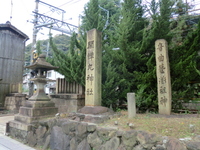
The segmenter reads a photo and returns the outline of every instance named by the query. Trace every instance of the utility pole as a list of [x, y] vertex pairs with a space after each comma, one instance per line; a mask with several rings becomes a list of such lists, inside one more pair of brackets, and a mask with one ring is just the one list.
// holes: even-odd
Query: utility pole
[[[34, 63], [33, 59], [33, 57], [34, 59], [33, 54], [36, 49], [36, 43], [37, 33], [38, 31], [36, 27], [38, 22], [38, 15], [36, 14], [34, 14], [34, 18], [33, 23], [34, 27], [33, 28], [33, 38], [31, 50], [31, 55], [30, 64]], [[30, 98], [33, 94], [34, 89], [34, 85], [32, 81], [29, 80], [29, 96]], [[35, 11], [36, 12], [38, 13], [38, 8], [39, 0], [34, 1], [36, 2]], [[33, 78], [34, 74], [33, 76], [33, 70], [30, 70], [30, 79]]]
[[[37, 34], [41, 27], [45, 27], [54, 30], [70, 35], [72, 34], [74, 30], [78, 29], [78, 27], [74, 25], [64, 22], [64, 15], [65, 11], [59, 8], [46, 3], [39, 0], [35, 0], [36, 4], [35, 9], [33, 12], [34, 14], [34, 18], [33, 22], [34, 26], [33, 31], [33, 38], [31, 52], [31, 60], [30, 64], [34, 63], [35, 57], [34, 55], [36, 54], [37, 56], [36, 49], [36, 42]], [[61, 20], [56, 19], [49, 16], [47, 16], [43, 14], [39, 13], [39, 9], [38, 8], [40, 3], [48, 7], [52, 12], [56, 12], [60, 14], [62, 14], [62, 16]], [[33, 89], [34, 87], [33, 82], [30, 81], [29, 84], [29, 97], [33, 95]], [[30, 73], [30, 78], [34, 77], [34, 71], [33, 69]], [[47, 54], [49, 53], [48, 50], [49, 48], [47, 50]], [[47, 46], [49, 47], [49, 45]]]

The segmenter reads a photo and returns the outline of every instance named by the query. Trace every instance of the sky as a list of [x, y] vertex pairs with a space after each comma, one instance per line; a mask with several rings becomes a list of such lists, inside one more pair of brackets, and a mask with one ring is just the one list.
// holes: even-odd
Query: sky
[[[28, 44], [32, 42], [33, 30], [33, 23], [31, 23], [34, 18], [32, 11], [34, 11], [35, 7], [35, 0], [0, 0], [0, 24], [5, 23], [7, 22], [5, 21], [10, 21], [12, 25], [24, 33], [29, 36], [30, 39], [25, 43]], [[64, 15], [64, 21], [71, 24], [78, 26], [79, 15], [82, 14], [82, 13], [84, 9], [84, 5], [90, 0], [41, 0], [41, 1], [60, 8], [66, 11]], [[41, 4], [40, 2], [39, 7], [39, 13], [50, 16], [57, 19], [61, 19], [61, 15], [58, 14], [54, 12], [54, 13], [47, 7]], [[47, 39], [48, 37], [49, 29], [43, 27], [41, 31], [40, 29], [37, 35], [37, 40]], [[198, 4], [199, 7], [200, 5], [200, 0], [182, 0], [184, 1], [193, 2], [194, 4]], [[61, 33], [62, 32], [55, 32], [54, 30], [53, 35]], [[150, 1], [148, 0], [143, 0], [146, 1]]]
[[[29, 36], [30, 39], [25, 43], [28, 44], [32, 42], [33, 30], [33, 23], [31, 23], [34, 18], [32, 11], [34, 11], [35, 7], [35, 0], [0, 0], [0, 24], [3, 24], [7, 22], [5, 21], [10, 21], [12, 25], [24, 33]], [[49, 4], [64, 10], [67, 12], [64, 15], [64, 21], [71, 24], [78, 26], [79, 15], [82, 14], [82, 13], [84, 9], [84, 5], [90, 0], [41, 0], [41, 1]], [[41, 3], [39, 3], [39, 13], [53, 17], [51, 18], [61, 19], [62, 17], [58, 13], [54, 12], [54, 13], [46, 6]], [[37, 36], [37, 40], [47, 39], [48, 37], [49, 29], [45, 28], [44, 28], [38, 32]], [[54, 32], [53, 35], [55, 34], [59, 34], [61, 32]]]

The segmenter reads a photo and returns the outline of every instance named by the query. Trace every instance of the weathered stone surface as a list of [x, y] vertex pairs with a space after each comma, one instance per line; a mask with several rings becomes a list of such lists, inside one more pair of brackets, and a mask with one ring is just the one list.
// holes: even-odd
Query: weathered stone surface
[[76, 135], [79, 141], [80, 139], [82, 141], [87, 135], [87, 123], [78, 123], [77, 126], [76, 131]]
[[45, 134], [47, 131], [46, 127], [44, 126], [39, 126], [36, 130], [37, 139], [39, 139], [43, 138]]
[[92, 148], [96, 148], [100, 147], [103, 142], [99, 137], [98, 138], [97, 132], [95, 132], [93, 133], [88, 135], [87, 140], [90, 145]]
[[122, 136], [124, 132], [124, 131], [119, 130], [116, 132], [117, 136], [118, 137], [122, 137]]
[[88, 114], [99, 114], [108, 112], [110, 110], [106, 107], [100, 106], [85, 106], [78, 111], [79, 113]]
[[186, 146], [178, 140], [176, 139], [171, 139], [173, 138], [169, 139], [169, 140], [166, 144], [166, 149], [169, 150], [187, 150]]
[[115, 150], [126, 150], [126, 148], [123, 144], [119, 144], [121, 145]]
[[76, 126], [77, 126], [77, 122], [73, 121], [67, 121], [69, 122], [64, 122], [61, 127], [62, 127], [62, 129], [64, 133], [69, 134], [71, 132], [75, 132]]
[[194, 141], [199, 142], [200, 142], [200, 135], [198, 135], [194, 137]]
[[169, 61], [168, 52], [168, 45], [166, 40], [162, 39], [158, 39], [155, 43], [156, 64], [157, 85], [158, 97], [159, 114], [171, 115], [171, 101], [172, 97], [171, 92], [171, 82]]
[[56, 127], [57, 121], [56, 119], [52, 119], [50, 120], [49, 120], [47, 124], [49, 128], [49, 130], [53, 130], [52, 129], [55, 125]]
[[137, 131], [133, 130], [125, 132], [122, 134], [122, 142], [125, 146], [132, 147], [135, 145], [136, 145], [137, 141]]
[[75, 137], [71, 139], [70, 142], [70, 150], [76, 150], [77, 148], [77, 143], [78, 145], [77, 140]]
[[45, 135], [47, 131], [47, 130], [46, 126], [40, 126], [36, 129], [35, 133], [36, 133], [37, 142], [37, 146], [43, 146], [44, 142], [45, 142], [44, 139]]
[[157, 145], [155, 148], [155, 150], [165, 150], [165, 148], [161, 145]]
[[23, 123], [15, 120], [9, 122], [9, 127], [15, 128], [20, 130], [29, 131], [32, 129], [32, 125], [30, 124]]
[[188, 150], [200, 150], [200, 142], [186, 142], [186, 146]]
[[70, 140], [69, 136], [68, 136], [61, 130], [63, 129], [57, 126], [54, 126], [52, 130], [51, 136], [50, 139], [50, 149], [53, 150], [70, 150]]
[[87, 130], [89, 132], [94, 132], [96, 129], [96, 124], [90, 123], [88, 123]]
[[55, 105], [58, 109], [58, 111], [59, 113], [64, 112], [69, 112], [67, 113], [73, 112], [77, 112], [80, 108], [84, 107], [85, 103], [85, 101], [84, 96], [86, 95], [74, 94], [63, 94], [61, 95], [57, 94], [55, 95], [49, 95], [53, 98], [50, 99], [55, 103]]
[[103, 146], [105, 150], [115, 150], [119, 147], [120, 143], [120, 139], [116, 137], [111, 138], [109, 141], [106, 142], [104, 146]]
[[33, 131], [29, 131], [27, 137], [28, 144], [33, 147], [37, 144], [36, 133], [35, 135]]
[[98, 126], [97, 131], [97, 133], [99, 137], [100, 138], [104, 141], [108, 141], [109, 140], [113, 137], [116, 136], [117, 131], [115, 129], [105, 128], [99, 128]]
[[57, 119], [57, 126], [62, 126], [62, 124], [69, 121], [69, 119], [65, 118], [61, 118]]
[[19, 112], [19, 108], [24, 105], [24, 104], [26, 100], [26, 94], [11, 94], [13, 95], [6, 96], [4, 106], [7, 111], [8, 109], [10, 113], [17, 113]]
[[137, 135], [137, 139], [143, 147], [149, 149], [153, 147], [153, 145], [154, 145], [159, 141], [160, 141], [161, 138], [155, 134], [150, 134], [146, 132], [142, 131], [138, 131]]
[[135, 93], [127, 93], [127, 97], [128, 107], [128, 118], [132, 119], [133, 118], [136, 116], [136, 104]]
[[97, 123], [97, 124], [105, 122], [105, 120], [108, 120], [110, 118], [106, 115], [85, 115], [85, 117], [83, 121], [86, 122]]
[[43, 150], [45, 150], [49, 148], [50, 146], [50, 135], [48, 135], [45, 140], [44, 147], [43, 145]]
[[78, 146], [76, 150], [91, 150], [91, 148], [86, 139], [84, 139]]
[[[134, 147], [133, 150], [148, 150], [141, 145], [138, 145]], [[148, 149], [149, 150], [149, 149]]]
[[24, 143], [25, 145], [27, 143], [27, 139], [28, 131], [26, 131], [14, 128], [10, 127], [10, 135], [14, 138], [18, 139]]
[[102, 46], [101, 40], [102, 34], [96, 29], [92, 29], [87, 32], [87, 38], [86, 57], [86, 63], [85, 90], [85, 106], [101, 106], [101, 102], [102, 98], [101, 97], [101, 93], [102, 71]]

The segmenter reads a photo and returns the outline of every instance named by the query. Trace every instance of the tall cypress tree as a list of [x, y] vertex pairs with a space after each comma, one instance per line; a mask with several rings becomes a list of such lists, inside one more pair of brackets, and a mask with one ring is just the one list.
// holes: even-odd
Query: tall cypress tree
[[200, 21], [197, 28], [192, 34], [190, 34], [185, 40], [182, 45], [178, 46], [175, 48], [170, 50], [169, 55], [170, 53], [170, 62], [172, 81], [172, 86], [174, 102], [176, 104], [180, 98], [187, 98], [184, 100], [190, 100], [190, 98], [194, 96], [194, 87], [193, 87], [188, 83], [193, 82], [200, 81], [200, 76], [199, 71], [200, 67], [199, 63], [200, 57], [198, 53], [200, 48], [200, 42], [199, 44], [200, 38]]
[[120, 93], [119, 98], [120, 102], [125, 101], [126, 101], [126, 94], [129, 92], [135, 92], [137, 88], [136, 85], [135, 71], [138, 70], [142, 69], [142, 66], [140, 66], [140, 62], [141, 56], [139, 52], [139, 46], [142, 40], [142, 35], [144, 27], [146, 23], [146, 18], [144, 18], [144, 8], [143, 8], [141, 0], [124, 0], [123, 4], [122, 2], [122, 7], [120, 19], [119, 23], [116, 24], [116, 30], [112, 42], [119, 50], [115, 51], [112, 52], [113, 65], [116, 69], [114, 70], [117, 72], [118, 76], [118, 90]]
[[172, 11], [173, 1], [169, 0], [170, 1], [162, 0], [158, 2], [157, 4], [155, 0], [152, 0], [150, 5], [151, 17], [150, 23], [149, 25], [144, 31], [143, 39], [140, 50], [140, 54], [142, 55], [142, 63], [147, 65], [143, 67], [146, 69], [137, 72], [137, 77], [139, 84], [138, 83], [137, 100], [137, 105], [140, 109], [144, 110], [148, 110], [153, 108], [157, 110], [157, 85], [156, 72], [155, 51], [155, 41], [158, 39], [165, 39], [169, 42], [171, 40], [170, 29], [169, 27], [170, 23], [170, 19]]

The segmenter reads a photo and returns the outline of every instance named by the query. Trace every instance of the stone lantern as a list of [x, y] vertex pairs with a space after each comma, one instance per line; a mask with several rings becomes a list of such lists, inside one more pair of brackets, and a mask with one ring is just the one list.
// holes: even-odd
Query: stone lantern
[[31, 65], [26, 67], [27, 68], [33, 70], [32, 73], [33, 73], [35, 77], [31, 79], [30, 80], [34, 82], [36, 84], [37, 88], [36, 93], [28, 99], [31, 101], [48, 101], [51, 99], [45, 94], [44, 87], [46, 84], [48, 80], [46, 77], [47, 73], [47, 71], [56, 69], [59, 67], [55, 67], [50, 64], [51, 63], [46, 62], [45, 57], [47, 57], [43, 54], [41, 54], [34, 64]]
[[41, 54], [34, 64], [31, 65], [26, 67], [27, 68], [32, 69], [35, 77], [31, 79], [37, 86], [37, 88], [36, 93], [25, 102], [24, 106], [20, 107], [19, 112], [19, 113], [15, 115], [14, 120], [15, 121], [11, 121], [10, 120], [9, 125], [11, 131], [14, 127], [14, 130], [18, 129], [19, 130], [27, 131], [27, 132], [31, 130], [31, 128], [41, 120], [46, 118], [53, 117], [58, 112], [58, 108], [55, 107], [55, 103], [49, 100], [51, 99], [46, 95], [44, 91], [44, 87], [48, 80], [46, 76], [48, 70], [52, 70], [58, 68], [53, 66], [47, 62], [45, 60], [45, 55]]

